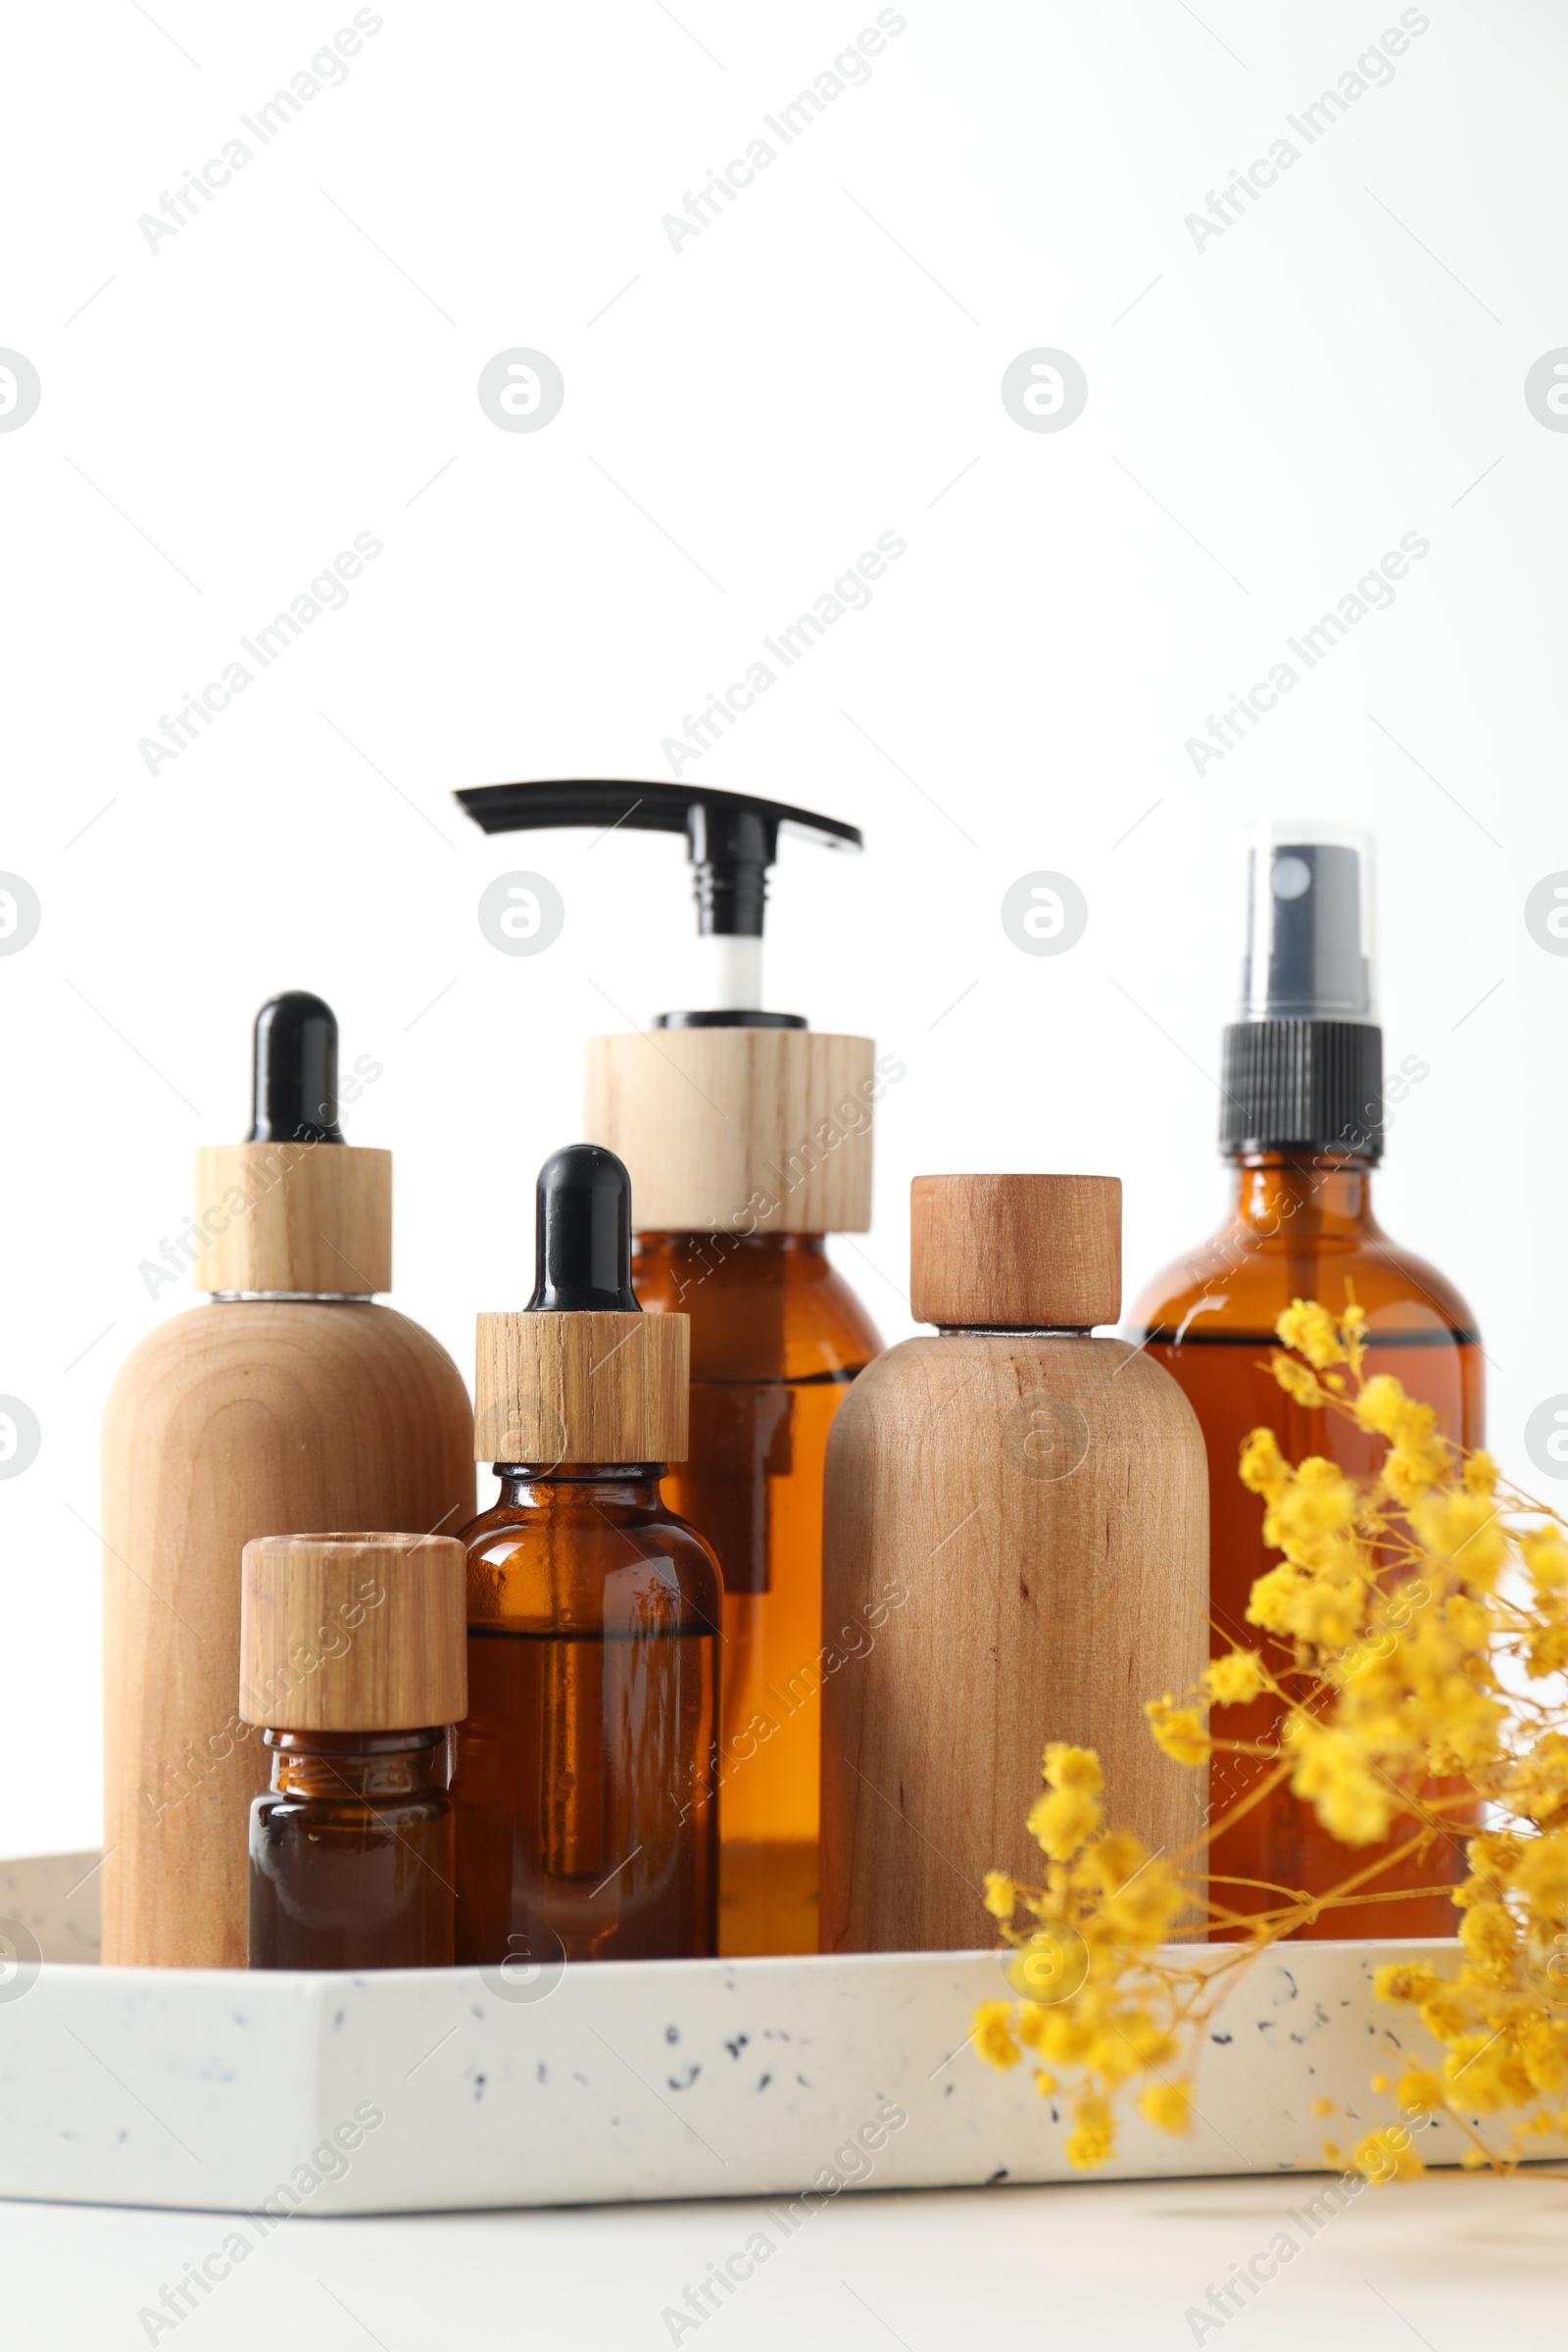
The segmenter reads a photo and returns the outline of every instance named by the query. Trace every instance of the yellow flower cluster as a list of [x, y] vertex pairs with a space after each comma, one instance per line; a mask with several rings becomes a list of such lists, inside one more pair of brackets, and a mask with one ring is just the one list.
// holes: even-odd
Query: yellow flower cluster
[[1004, 1873], [988, 1873], [984, 1899], [1014, 1951], [1005, 1973], [1020, 1998], [987, 2002], [976, 2011], [973, 2036], [978, 2053], [995, 2067], [1012, 2067], [1027, 2049], [1041, 2061], [1033, 2076], [1040, 2095], [1053, 2098], [1061, 2088], [1073, 2119], [1065, 2150], [1072, 2165], [1091, 2170], [1115, 2150], [1111, 2095], [1137, 2076], [1148, 2076], [1139, 2103], [1150, 2119], [1168, 2131], [1186, 2130], [1190, 2106], [1190, 2086], [1167, 2072], [1176, 2061], [1190, 2005], [1170, 1973], [1152, 1965], [1152, 1958], [1194, 1900], [1193, 1887], [1129, 1833], [1102, 1828], [1102, 1776], [1097, 1756], [1089, 1749], [1053, 1741], [1043, 1758], [1044, 1789], [1027, 1822], [1049, 1864], [1043, 1886], [1023, 1886]]
[[[1357, 1893], [1377, 1888], [1377, 1871], [1431, 1849], [1487, 1803], [1508, 1826], [1467, 1837], [1468, 1877], [1457, 1890], [1457, 1972], [1405, 1964], [1379, 1972], [1379, 1997], [1414, 2010], [1442, 2059], [1373, 2082], [1396, 2100], [1405, 2120], [1369, 2132], [1348, 2160], [1378, 2184], [1422, 2174], [1410, 2127], [1444, 2112], [1469, 2140], [1463, 2161], [1508, 2168], [1544, 2132], [1568, 2132], [1568, 1710], [1553, 1680], [1568, 1671], [1568, 1528], [1506, 1487], [1490, 1455], [1462, 1456], [1441, 1438], [1434, 1413], [1386, 1373], [1365, 1378], [1365, 1315], [1352, 1304], [1337, 1319], [1317, 1301], [1296, 1300], [1279, 1320], [1275, 1377], [1294, 1401], [1338, 1412], [1386, 1443], [1377, 1478], [1357, 1482], [1322, 1455], [1288, 1463], [1271, 1430], [1254, 1430], [1241, 1450], [1240, 1477], [1265, 1502], [1264, 1538], [1282, 1559], [1253, 1584], [1247, 1615], [1273, 1646], [1232, 1649], [1209, 1665], [1196, 1690], [1147, 1702], [1152, 1735], [1166, 1755], [1195, 1768], [1216, 1751], [1266, 1752], [1216, 1733], [1211, 1712], [1272, 1694], [1282, 1719], [1278, 1771], [1348, 1850], [1395, 1839], [1386, 1861], [1346, 1871]], [[1303, 1920], [1299, 1903], [1226, 1924], [1242, 1940], [1235, 1956], [1198, 1968], [1159, 1950], [1174, 1933], [1202, 1935], [1201, 1854], [1152, 1859], [1130, 1832], [1104, 1828], [1102, 1773], [1093, 1751], [1053, 1741], [1028, 1826], [1047, 1860], [1042, 1886], [989, 1874], [985, 1899], [1014, 1953], [1006, 1972], [1019, 1999], [985, 2003], [975, 2016], [975, 2045], [989, 2064], [1009, 2068], [1033, 2052], [1037, 2089], [1069, 2107], [1068, 2161], [1091, 2170], [1114, 2154], [1117, 2095], [1135, 2090], [1140, 2112], [1162, 2131], [1190, 2129], [1193, 2076], [1204, 2023], [1223, 1996], [1228, 1972]]]

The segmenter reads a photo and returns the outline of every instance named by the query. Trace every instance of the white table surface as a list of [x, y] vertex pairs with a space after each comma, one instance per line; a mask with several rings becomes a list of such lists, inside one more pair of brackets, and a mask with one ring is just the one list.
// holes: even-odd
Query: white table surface
[[[1227, 2352], [1475, 2352], [1479, 2345], [1559, 2346], [1568, 2335], [1568, 2179], [1443, 2177], [1363, 2196], [1309, 2235], [1288, 2213], [1325, 2185], [1322, 2177], [849, 2195], [815, 2213], [720, 2309], [676, 2338], [661, 2315], [767, 2219], [751, 2201], [408, 2218], [287, 2221], [176, 2327], [151, 2336], [137, 2315], [233, 2227], [224, 2216], [13, 2203], [0, 2206], [5, 2341], [32, 2352], [109, 2352], [149, 2342], [216, 2352], [447, 2352], [463, 2336], [483, 2347], [621, 2352], [700, 2342], [703, 2351], [882, 2352], [1010, 2344], [1068, 2352], [1153, 2352], [1225, 2339]], [[1284, 2229], [1300, 2248], [1244, 2309], [1200, 2335], [1185, 2314]]]

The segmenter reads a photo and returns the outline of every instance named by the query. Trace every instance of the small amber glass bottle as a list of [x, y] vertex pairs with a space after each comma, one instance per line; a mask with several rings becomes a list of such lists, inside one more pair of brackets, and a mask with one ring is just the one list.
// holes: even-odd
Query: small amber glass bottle
[[667, 1480], [668, 1498], [712, 1543], [723, 1568], [724, 1692], [720, 1743], [720, 1950], [727, 1954], [809, 1952], [817, 1948], [822, 1612], [822, 1493], [827, 1433], [851, 1382], [879, 1351], [881, 1341], [864, 1308], [829, 1261], [821, 1234], [639, 1234], [632, 1282], [644, 1308], [684, 1311], [692, 1323], [690, 1457]]
[[538, 1287], [527, 1310], [478, 1318], [477, 1457], [494, 1462], [502, 1496], [466, 1529], [470, 1712], [455, 1737], [451, 1793], [457, 1813], [458, 1961], [490, 1964], [712, 1955], [716, 1946], [719, 1573], [710, 1545], [661, 1499], [662, 1465], [686, 1452], [687, 1318], [642, 1314], [630, 1290], [630, 1186], [620, 1161], [594, 1145], [557, 1152], [539, 1176]]
[[[1322, 1454], [1358, 1479], [1373, 1476], [1384, 1445], [1340, 1415], [1308, 1410], [1286, 1396], [1268, 1370], [1277, 1318], [1294, 1298], [1316, 1299], [1337, 1315], [1353, 1301], [1367, 1311], [1367, 1374], [1390, 1373], [1436, 1411], [1441, 1432], [1466, 1447], [1483, 1442], [1483, 1355], [1472, 1313], [1441, 1272], [1389, 1240], [1373, 1217], [1370, 1180], [1383, 1150], [1386, 1099], [1398, 1099], [1423, 1072], [1415, 1056], [1386, 1089], [1372, 1001], [1369, 881], [1363, 845], [1298, 825], [1262, 834], [1252, 853], [1250, 934], [1240, 1019], [1226, 1031], [1221, 1148], [1236, 1167], [1231, 1211], [1214, 1237], [1151, 1282], [1132, 1312], [1132, 1331], [1182, 1385], [1204, 1430], [1210, 1476], [1212, 1648], [1260, 1647], [1281, 1673], [1294, 1661], [1246, 1618], [1252, 1584], [1279, 1560], [1262, 1543], [1262, 1502], [1238, 1478], [1241, 1446], [1252, 1428], [1272, 1427], [1288, 1459]], [[1211, 1899], [1243, 1915], [1275, 1908], [1298, 1891], [1320, 1895], [1409, 1838], [1409, 1823], [1384, 1845], [1348, 1849], [1329, 1837], [1312, 1806], [1279, 1785], [1211, 1844]], [[1445, 1889], [1464, 1874], [1465, 1818], [1449, 1813], [1450, 1832], [1379, 1876], [1368, 1899], [1325, 1910], [1298, 1933], [1313, 1937], [1452, 1936], [1456, 1913]], [[1273, 1768], [1268, 1758], [1216, 1754], [1210, 1765], [1210, 1813], [1235, 1808]], [[1216, 1734], [1277, 1749], [1278, 1710], [1268, 1698], [1214, 1713]], [[1399, 1899], [1396, 1888], [1440, 1890]]]
[[240, 1715], [264, 1728], [264, 1744], [271, 1753], [271, 1788], [253, 1800], [250, 1823], [250, 1966], [259, 1968], [350, 1970], [451, 1965], [454, 1957], [453, 1814], [442, 1784], [447, 1726], [462, 1716], [466, 1702], [463, 1623], [464, 1552], [456, 1539], [360, 1534], [258, 1539], [244, 1546], [242, 1575]]

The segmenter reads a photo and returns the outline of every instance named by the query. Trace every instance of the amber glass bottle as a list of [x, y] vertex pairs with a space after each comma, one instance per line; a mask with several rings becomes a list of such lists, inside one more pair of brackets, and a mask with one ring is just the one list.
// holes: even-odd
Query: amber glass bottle
[[431, 1727], [416, 1731], [339, 1733], [266, 1730], [263, 1740], [271, 1753], [271, 1788], [253, 1801], [250, 1837], [250, 1965], [254, 1968], [346, 1969], [451, 1966], [454, 1956], [454, 1846], [452, 1809], [442, 1786], [445, 1731]]
[[[1221, 1147], [1237, 1168], [1231, 1211], [1215, 1236], [1146, 1288], [1132, 1314], [1133, 1330], [1183, 1386], [1204, 1432], [1209, 1460], [1213, 1649], [1271, 1645], [1245, 1618], [1252, 1583], [1279, 1559], [1262, 1544], [1262, 1503], [1238, 1478], [1240, 1447], [1251, 1428], [1272, 1426], [1288, 1458], [1321, 1453], [1361, 1478], [1378, 1468], [1383, 1443], [1339, 1416], [1300, 1407], [1283, 1394], [1267, 1369], [1277, 1316], [1295, 1298], [1315, 1298], [1337, 1313], [1353, 1300], [1367, 1311], [1368, 1373], [1389, 1372], [1435, 1410], [1447, 1437], [1472, 1447], [1483, 1440], [1483, 1366], [1479, 1336], [1467, 1304], [1442, 1273], [1387, 1239], [1372, 1214], [1371, 1182], [1386, 1128], [1380, 1032], [1372, 1019], [1368, 876], [1360, 844], [1323, 838], [1319, 827], [1278, 828], [1253, 849], [1250, 933], [1241, 1019], [1226, 1032]], [[1410, 1834], [1351, 1853], [1324, 1832], [1314, 1810], [1278, 1787], [1212, 1844], [1210, 1896], [1246, 1915], [1300, 1890], [1321, 1894]], [[1323, 1912], [1299, 1933], [1316, 1937], [1451, 1936], [1456, 1915], [1445, 1891], [1421, 1899], [1372, 1899]], [[1380, 1880], [1378, 1888], [1444, 1888], [1463, 1875], [1462, 1834], [1455, 1830]], [[1228, 1810], [1272, 1769], [1266, 1759], [1216, 1755], [1210, 1767], [1211, 1813]], [[1279, 1728], [1269, 1700], [1216, 1715], [1221, 1735], [1271, 1743]], [[1412, 1055], [1387, 1093], [1391, 1100], [1425, 1073]]]
[[825, 1259], [822, 1236], [869, 1229], [872, 1111], [905, 1068], [863, 1037], [810, 1030], [803, 1016], [764, 1008], [762, 955], [768, 880], [785, 834], [852, 855], [862, 847], [859, 829], [834, 816], [688, 780], [581, 779], [504, 783], [457, 796], [485, 833], [590, 826], [598, 838], [670, 832], [686, 836], [700, 942], [696, 1007], [658, 1014], [651, 1028], [588, 1041], [583, 1131], [628, 1166], [640, 1218], [636, 1286], [643, 1306], [691, 1316], [694, 1382], [689, 1458], [668, 1484], [671, 1496], [714, 1546], [725, 1583], [718, 1950], [726, 1957], [817, 1949], [818, 1700], [821, 1663], [820, 1521], [825, 1435], [846, 1383], [880, 1348], [872, 1324]]
[[684, 1311], [692, 1323], [690, 1457], [666, 1482], [670, 1499], [711, 1542], [723, 1566], [724, 1680], [719, 1760], [720, 1829], [719, 1949], [727, 1955], [816, 1950], [822, 1616], [821, 1509], [827, 1433], [849, 1384], [882, 1346], [864, 1308], [830, 1263], [821, 1235], [783, 1233], [746, 1237], [648, 1232], [638, 1237], [632, 1281], [645, 1309]]
[[712, 1781], [716, 1727], [719, 1576], [705, 1543], [662, 1502], [659, 1464], [536, 1467], [497, 1464], [502, 1496], [467, 1529], [469, 1714], [458, 1731], [452, 1791], [459, 1819], [458, 1960], [484, 1963], [705, 1956], [716, 1950], [716, 1816]]
[[240, 1715], [263, 1730], [271, 1762], [270, 1788], [252, 1801], [249, 1838], [249, 1957], [251, 1967], [319, 1969], [451, 1966], [454, 1955], [455, 1864], [452, 1809], [444, 1788], [446, 1727], [461, 1717], [466, 1704], [463, 1547], [454, 1538], [349, 1534], [254, 1539], [244, 1546], [241, 1569]]
[[476, 1434], [479, 1458], [493, 1460], [503, 1493], [466, 1531], [470, 1711], [455, 1736], [451, 1789], [457, 1816], [458, 1961], [493, 1965], [712, 1955], [716, 1945], [716, 1769], [721, 1594], [718, 1567], [706, 1542], [662, 1500], [663, 1463], [686, 1451], [687, 1318], [643, 1315], [630, 1289], [630, 1190], [624, 1167], [608, 1150], [576, 1145], [547, 1160], [538, 1183], [538, 1283], [527, 1310], [479, 1317]]

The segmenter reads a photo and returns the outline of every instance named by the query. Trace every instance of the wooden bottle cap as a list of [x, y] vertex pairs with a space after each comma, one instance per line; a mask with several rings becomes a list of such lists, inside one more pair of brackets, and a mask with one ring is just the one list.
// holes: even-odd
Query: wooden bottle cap
[[247, 1542], [242, 1552], [239, 1712], [243, 1720], [280, 1731], [407, 1731], [461, 1721], [467, 1712], [466, 1548], [456, 1537], [378, 1533], [270, 1536]]
[[683, 1314], [612, 1311], [555, 1312], [515, 1311], [478, 1314], [476, 1335], [475, 1455], [478, 1461], [554, 1465], [563, 1461], [602, 1464], [685, 1461], [688, 1444], [689, 1318]]
[[1079, 1329], [1115, 1323], [1121, 1306], [1121, 1182], [1113, 1177], [1044, 1174], [921, 1176], [911, 1186], [911, 1311], [916, 1319], [946, 1327]]
[[871, 1135], [874, 1102], [886, 1083], [877, 1078], [873, 1041], [802, 1029], [675, 1028], [591, 1038], [585, 1052], [584, 1133], [614, 1152], [630, 1172], [638, 1231], [812, 1233], [867, 1231], [871, 1212]]
[[386, 1151], [330, 1143], [275, 1142], [207, 1146], [196, 1152], [193, 1214], [197, 1251], [191, 1279], [199, 1291], [225, 1294], [282, 1293], [319, 1297], [369, 1296], [391, 1288], [391, 1153]]

